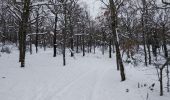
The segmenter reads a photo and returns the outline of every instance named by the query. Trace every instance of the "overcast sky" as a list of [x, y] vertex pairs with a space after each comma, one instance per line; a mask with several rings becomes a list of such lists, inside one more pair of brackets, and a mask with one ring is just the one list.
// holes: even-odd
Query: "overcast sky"
[[90, 13], [91, 17], [95, 18], [98, 14], [100, 11], [101, 4], [100, 0], [80, 0], [81, 3], [84, 2], [87, 4], [87, 9]]
[[[90, 16], [93, 18], [98, 17], [96, 16], [100, 15], [100, 11], [101, 11], [100, 7], [103, 6], [104, 6], [103, 3], [102, 4], [100, 0], [80, 0], [80, 2], [83, 6], [84, 5], [83, 2], [87, 4], [87, 9], [90, 13]], [[161, 1], [162, 0], [157, 0], [158, 5], [161, 7], [163, 5]], [[170, 0], [165, 0], [168, 1], [170, 2]], [[106, 1], [108, 0], [103, 0]], [[141, 0], [139, 0], [139, 1], [140, 1]]]

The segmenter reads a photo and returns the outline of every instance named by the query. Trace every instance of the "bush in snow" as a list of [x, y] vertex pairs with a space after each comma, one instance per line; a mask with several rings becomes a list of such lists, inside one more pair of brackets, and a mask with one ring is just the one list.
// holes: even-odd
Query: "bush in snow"
[[11, 51], [9, 47], [2, 47], [1, 52], [9, 54], [11, 53]]

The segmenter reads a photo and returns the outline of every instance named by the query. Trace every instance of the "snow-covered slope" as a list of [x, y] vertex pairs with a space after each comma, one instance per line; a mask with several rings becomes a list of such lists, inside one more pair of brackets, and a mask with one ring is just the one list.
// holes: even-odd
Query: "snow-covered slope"
[[[0, 58], [0, 100], [169, 100], [170, 94], [165, 93], [165, 96], [159, 97], [159, 85], [155, 71], [156, 71], [153, 67], [147, 68], [142, 67], [135, 68], [128, 64], [125, 64], [126, 73], [127, 79], [125, 82], [121, 82], [120, 79], [119, 71], [116, 70], [116, 63], [115, 56], [111, 59], [109, 59], [107, 54], [103, 56], [99, 50], [96, 54], [88, 54], [84, 57], [82, 57], [82, 54], [76, 54], [74, 59], [67, 55], [67, 65], [62, 67], [62, 55], [59, 55], [55, 58], [52, 57], [52, 49], [47, 49], [47, 51], [40, 50], [38, 54], [29, 55], [28, 53], [26, 56], [26, 68], [19, 68], [18, 57], [18, 51], [16, 50], [9, 54], [2, 54]], [[150, 90], [150, 86], [155, 82], [155, 87], [153, 87], [153, 90]]]

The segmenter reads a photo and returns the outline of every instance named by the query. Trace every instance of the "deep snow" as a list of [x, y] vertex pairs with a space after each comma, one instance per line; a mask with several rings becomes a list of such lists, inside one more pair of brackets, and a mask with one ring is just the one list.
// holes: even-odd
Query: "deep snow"
[[[129, 64], [125, 64], [125, 71], [127, 79], [124, 83], [120, 81], [120, 73], [116, 69], [116, 62], [114, 53], [113, 58], [109, 59], [107, 54], [104, 55], [104, 57], [99, 49], [95, 54], [87, 54], [83, 58], [81, 53], [75, 54], [75, 58], [71, 58], [68, 53], [66, 60], [68, 65], [64, 66], [62, 64], [62, 55], [59, 55], [55, 58], [52, 57], [52, 49], [47, 49], [46, 51], [40, 50], [38, 54], [33, 53], [31, 56], [28, 52], [26, 58], [26, 68], [19, 68], [18, 57], [18, 50], [13, 50], [12, 54], [8, 54], [2, 53], [0, 59], [0, 100], [147, 100], [147, 94], [148, 96], [148, 100], [169, 100], [170, 96], [170, 93], [167, 93], [165, 88], [164, 96], [160, 97], [159, 94], [159, 84], [155, 68], [151, 67], [144, 67], [142, 64], [137, 67], [133, 67], [133, 65]], [[156, 84], [151, 91], [150, 86], [154, 83]]]

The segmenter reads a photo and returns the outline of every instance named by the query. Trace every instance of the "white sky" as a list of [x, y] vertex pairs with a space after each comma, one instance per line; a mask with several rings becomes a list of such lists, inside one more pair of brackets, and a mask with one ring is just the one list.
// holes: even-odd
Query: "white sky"
[[98, 14], [100, 11], [101, 4], [100, 0], [80, 0], [80, 2], [85, 2], [87, 5], [87, 9], [90, 13], [90, 16], [93, 18], [95, 18]]
[[[79, 0], [80, 4], [83, 5], [84, 5], [85, 2], [87, 5], [87, 9], [90, 13], [90, 16], [93, 18], [98, 17], [96, 16], [100, 15], [100, 11], [101, 11], [100, 7], [104, 6], [102, 2], [99, 0]], [[162, 0], [157, 0], [158, 5], [161, 7], [163, 5], [161, 1]], [[103, 0], [106, 1], [108, 0]], [[169, 1], [170, 1], [170, 0], [166, 0]], [[84, 2], [84, 3], [83, 4], [83, 2]]]

